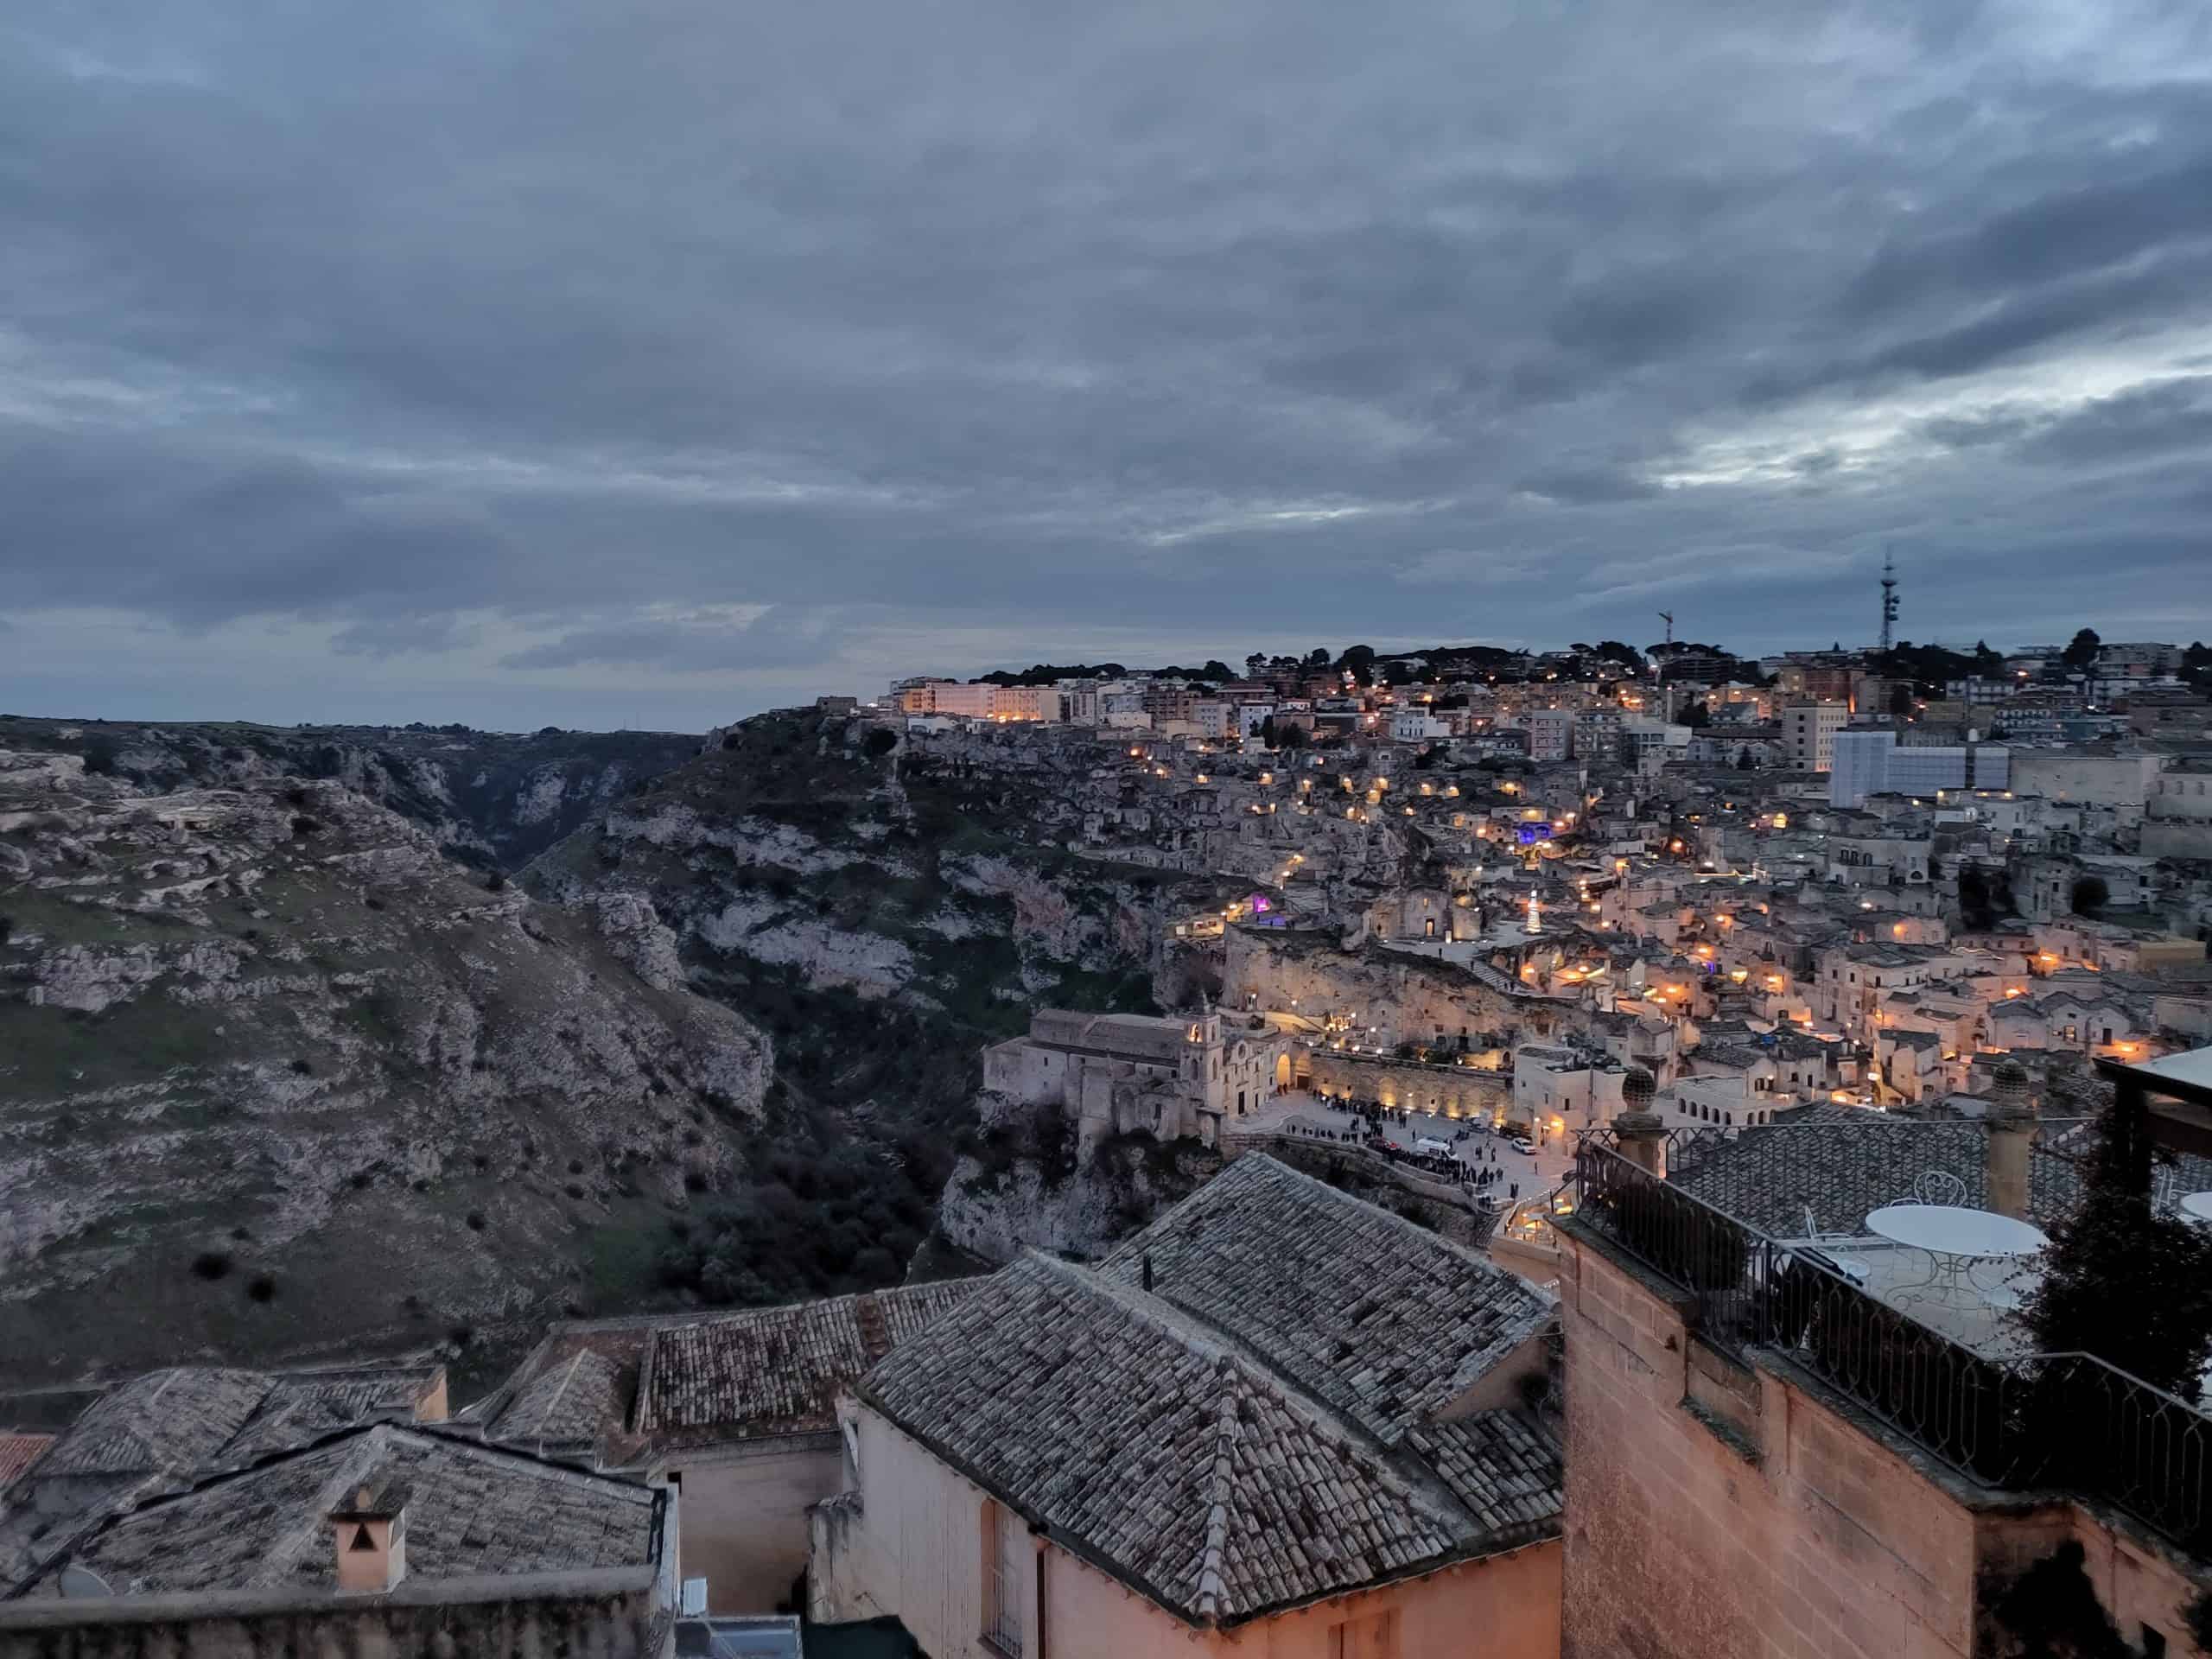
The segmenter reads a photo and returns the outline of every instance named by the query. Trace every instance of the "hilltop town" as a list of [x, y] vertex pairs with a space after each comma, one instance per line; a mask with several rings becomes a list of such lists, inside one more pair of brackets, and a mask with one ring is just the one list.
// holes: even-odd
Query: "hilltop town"
[[487, 1642], [489, 1612], [615, 1654], [737, 1650], [1120, 1655], [1177, 1646], [1414, 1659], [1478, 1627], [1512, 1653], [1813, 1652], [2015, 1653], [2066, 1612], [2142, 1652], [2201, 1653], [2212, 1627], [2201, 1371], [2212, 1355], [2205, 1217], [2212, 1217], [2212, 652], [2149, 644], [1733, 653], [1670, 638], [1655, 645], [1328, 651], [1151, 671], [1093, 664], [896, 683], [593, 763], [622, 768], [558, 839], [501, 844], [518, 798], [404, 797], [168, 737], [42, 722], [0, 754], [0, 1191], [8, 1196], [0, 1497], [0, 1654], [116, 1651], [152, 1618], [255, 1640], [303, 1618], [344, 1640]]

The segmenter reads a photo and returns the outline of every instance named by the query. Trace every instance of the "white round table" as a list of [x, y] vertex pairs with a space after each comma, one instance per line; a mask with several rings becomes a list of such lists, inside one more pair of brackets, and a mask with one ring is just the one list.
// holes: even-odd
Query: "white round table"
[[2037, 1254], [2050, 1243], [2042, 1230], [2025, 1222], [1993, 1211], [1958, 1206], [1899, 1203], [1869, 1213], [1866, 1228], [1875, 1236], [1928, 1254], [1932, 1264], [1928, 1287], [1941, 1293], [1978, 1289], [1969, 1277], [1974, 1263], [1986, 1260], [2012, 1261]]
[[2212, 1223], [2212, 1192], [2198, 1192], [2183, 1195], [2178, 1201], [2178, 1206], [2183, 1214], [2192, 1221], [2199, 1223]]

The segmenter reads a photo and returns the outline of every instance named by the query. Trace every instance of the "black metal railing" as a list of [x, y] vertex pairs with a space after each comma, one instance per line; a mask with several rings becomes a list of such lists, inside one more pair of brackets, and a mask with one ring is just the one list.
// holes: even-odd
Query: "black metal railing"
[[[1866, 1111], [1860, 1121], [1744, 1126], [1684, 1125], [1667, 1132], [1665, 1167], [1674, 1184], [1767, 1236], [1791, 1239], [1860, 1230], [1866, 1213], [1888, 1204], [1918, 1201], [1917, 1181], [1937, 1172], [1955, 1177], [1967, 1204], [1987, 1204], [1987, 1122], [1964, 1119], [1913, 1119]], [[2031, 1153], [2029, 1206], [2031, 1218], [2047, 1229], [2064, 1219], [2080, 1202], [2084, 1185], [2073, 1146], [2075, 1120], [2044, 1120]], [[1617, 1149], [1618, 1138], [1610, 1126], [1599, 1126], [1583, 1135], [1585, 1142]]]
[[1780, 1356], [1949, 1467], [1986, 1485], [2012, 1491], [2057, 1490], [2108, 1503], [2199, 1554], [2212, 1549], [2212, 1422], [2200, 1408], [2084, 1352], [1991, 1357], [1953, 1340], [1858, 1286], [1817, 1244], [1773, 1238], [1652, 1173], [1612, 1148], [1586, 1137], [1576, 1153], [1574, 1220], [1686, 1294], [1700, 1338], [1740, 1357], [1755, 1348]]

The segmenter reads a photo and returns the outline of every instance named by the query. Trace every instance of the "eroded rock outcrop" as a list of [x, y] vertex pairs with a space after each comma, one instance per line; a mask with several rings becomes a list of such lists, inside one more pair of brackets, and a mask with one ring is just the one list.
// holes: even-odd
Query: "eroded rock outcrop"
[[92, 1363], [150, 1363], [212, 1345], [240, 1360], [332, 1343], [358, 1349], [435, 1340], [450, 1325], [557, 1312], [602, 1234], [628, 1207], [714, 1188], [735, 1173], [737, 1135], [759, 1110], [773, 1057], [767, 1040], [731, 1009], [689, 991], [672, 934], [643, 901], [609, 895], [590, 913], [569, 913], [445, 859], [430, 834], [335, 783], [259, 784], [146, 795], [121, 780], [0, 753], [0, 834], [16, 857], [0, 880], [0, 1382], [71, 1375]]

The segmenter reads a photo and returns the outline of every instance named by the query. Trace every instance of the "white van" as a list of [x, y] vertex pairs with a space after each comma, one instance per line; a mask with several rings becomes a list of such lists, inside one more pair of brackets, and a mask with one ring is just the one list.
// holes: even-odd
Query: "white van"
[[1418, 1154], [1449, 1157], [1453, 1151], [1451, 1143], [1435, 1138], [1425, 1136], [1416, 1136], [1414, 1141], [1414, 1150]]

